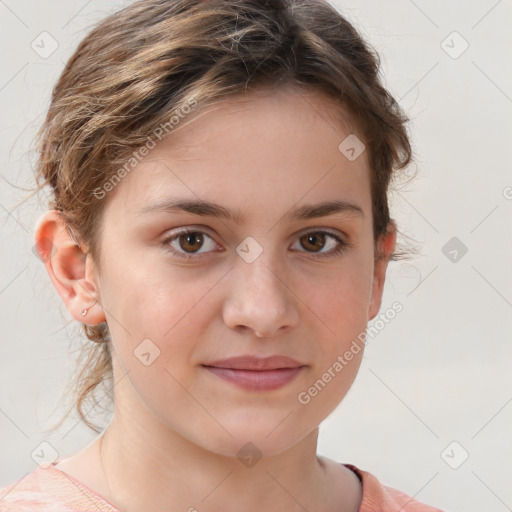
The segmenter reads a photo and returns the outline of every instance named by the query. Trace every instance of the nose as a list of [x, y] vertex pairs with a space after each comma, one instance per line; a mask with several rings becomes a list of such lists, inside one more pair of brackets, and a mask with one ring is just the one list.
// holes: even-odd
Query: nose
[[286, 272], [271, 264], [270, 257], [266, 256], [264, 251], [252, 264], [241, 260], [237, 262], [235, 268], [230, 274], [229, 296], [225, 302], [223, 310], [224, 323], [229, 327], [241, 333], [248, 331], [258, 337], [272, 337], [278, 333], [287, 331], [296, 326], [299, 320], [299, 312], [297, 306], [297, 298], [293, 291]]

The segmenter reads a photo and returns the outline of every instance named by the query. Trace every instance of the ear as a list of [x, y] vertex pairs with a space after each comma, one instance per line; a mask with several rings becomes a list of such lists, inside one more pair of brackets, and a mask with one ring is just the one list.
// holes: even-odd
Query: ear
[[[52, 282], [73, 318], [79, 322], [94, 326], [107, 320], [99, 300], [99, 288], [97, 284], [96, 269], [90, 255], [84, 253], [78, 244], [73, 240], [59, 211], [52, 210], [45, 213], [39, 220], [36, 225], [34, 238], [36, 251], [43, 262]], [[82, 316], [82, 311], [87, 308], [87, 315]]]
[[381, 236], [377, 242], [377, 257], [375, 261], [372, 287], [370, 300], [369, 313], [369, 320], [371, 320], [377, 315], [380, 310], [383, 292], [386, 273], [388, 263], [396, 245], [396, 238], [397, 230], [394, 221], [389, 222], [386, 232]]

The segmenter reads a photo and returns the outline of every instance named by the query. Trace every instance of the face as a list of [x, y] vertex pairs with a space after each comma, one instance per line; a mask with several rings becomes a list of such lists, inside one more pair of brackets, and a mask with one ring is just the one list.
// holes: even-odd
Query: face
[[[326, 97], [284, 88], [278, 91], [253, 93], [218, 104], [162, 141], [110, 193], [102, 221], [100, 273], [96, 280], [98, 297], [111, 333], [115, 366], [127, 374], [123, 383], [114, 388], [116, 404], [130, 403], [131, 410], [150, 419], [154, 428], [168, 429], [213, 452], [232, 455], [250, 441], [265, 455], [278, 454], [310, 434], [344, 397], [355, 378], [363, 353], [362, 342], [343, 365], [338, 358], [348, 352], [379, 308], [386, 265], [375, 264], [369, 167], [366, 152], [351, 162], [337, 148], [352, 131], [331, 116], [333, 108]], [[187, 205], [181, 210], [175, 203], [202, 201], [217, 207]], [[317, 208], [327, 202], [331, 207]]]

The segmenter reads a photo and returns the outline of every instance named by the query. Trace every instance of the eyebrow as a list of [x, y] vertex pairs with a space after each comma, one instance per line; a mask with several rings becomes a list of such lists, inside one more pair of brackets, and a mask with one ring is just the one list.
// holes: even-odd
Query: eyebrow
[[[237, 224], [241, 224], [247, 217], [239, 210], [231, 210], [221, 205], [203, 200], [179, 199], [174, 199], [146, 206], [138, 211], [137, 215], [157, 213], [188, 213], [203, 216], [220, 218], [231, 221]], [[327, 201], [316, 204], [307, 204], [293, 209], [287, 213], [284, 217], [288, 219], [304, 220], [322, 217], [342, 213], [356, 214], [364, 218], [363, 209], [356, 204], [345, 201], [337, 200], [332, 201]]]

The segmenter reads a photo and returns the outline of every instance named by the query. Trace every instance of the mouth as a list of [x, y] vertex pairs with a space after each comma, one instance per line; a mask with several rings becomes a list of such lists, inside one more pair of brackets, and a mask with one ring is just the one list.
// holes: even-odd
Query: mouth
[[285, 356], [273, 356], [265, 358], [260, 358], [252, 356], [243, 356], [239, 357], [221, 360], [201, 365], [206, 369], [220, 378], [246, 390], [259, 391], [268, 391], [278, 389], [284, 386], [294, 379], [307, 365]]

